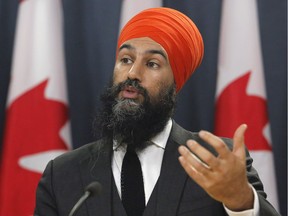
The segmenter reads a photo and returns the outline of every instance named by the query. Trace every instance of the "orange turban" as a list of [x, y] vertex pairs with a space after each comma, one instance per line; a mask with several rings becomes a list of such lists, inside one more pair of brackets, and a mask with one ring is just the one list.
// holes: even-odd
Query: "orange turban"
[[200, 64], [202, 60], [204, 52], [204, 46], [201, 34], [196, 26], [191, 19], [179, 11], [169, 8], [162, 7], [160, 8], [151, 8], [141, 12], [135, 16], [123, 27], [118, 40], [118, 48], [126, 41], [135, 38], [148, 37], [158, 43], [164, 48], [168, 55], [168, 58], [173, 72], [177, 93], [182, 88], [184, 84]]

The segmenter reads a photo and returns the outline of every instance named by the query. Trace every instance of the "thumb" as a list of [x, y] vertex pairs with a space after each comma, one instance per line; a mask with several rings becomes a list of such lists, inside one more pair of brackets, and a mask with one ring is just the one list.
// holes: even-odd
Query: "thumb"
[[247, 125], [245, 124], [241, 124], [236, 130], [233, 137], [233, 151], [234, 155], [235, 155], [242, 160], [245, 160], [246, 154], [245, 155], [245, 150], [244, 135], [247, 128]]

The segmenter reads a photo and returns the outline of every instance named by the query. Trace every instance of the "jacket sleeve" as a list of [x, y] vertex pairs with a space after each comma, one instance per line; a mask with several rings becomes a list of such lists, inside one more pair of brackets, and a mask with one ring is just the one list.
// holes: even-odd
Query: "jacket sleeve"
[[53, 190], [52, 176], [53, 170], [53, 161], [50, 161], [46, 167], [46, 168], [38, 185], [36, 192], [36, 205], [34, 213], [35, 216], [58, 216], [56, 204], [55, 197]]
[[259, 199], [260, 210], [259, 215], [262, 216], [276, 216], [280, 215], [274, 208], [267, 200], [267, 195], [264, 191], [263, 185], [256, 170], [252, 165], [253, 160], [249, 154], [248, 150], [247, 152], [246, 150], [246, 163], [247, 177], [250, 184], [254, 187], [257, 192]]

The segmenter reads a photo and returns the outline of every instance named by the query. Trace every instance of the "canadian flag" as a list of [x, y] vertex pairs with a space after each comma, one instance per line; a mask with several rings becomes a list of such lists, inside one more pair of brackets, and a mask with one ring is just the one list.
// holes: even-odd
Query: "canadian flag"
[[257, 7], [257, 0], [223, 0], [220, 36], [217, 88], [216, 93], [216, 105], [215, 134], [221, 136], [232, 137], [236, 129], [240, 124], [245, 123], [249, 126], [245, 136], [245, 142], [254, 160], [253, 166], [256, 168], [262, 181], [269, 200], [277, 210], [278, 206], [277, 192], [274, 169], [273, 150], [270, 133], [266, 99], [264, 75], [262, 59]]
[[22, 0], [19, 5], [15, 39], [11, 78], [7, 105], [6, 122], [4, 134], [3, 151], [0, 173], [1, 178], [0, 187], [0, 215], [11, 216], [28, 216], [33, 215], [35, 204], [35, 193], [38, 182], [45, 167], [48, 161], [71, 148], [70, 130], [68, 114], [66, 86], [62, 29], [63, 22], [62, 17], [62, 6], [60, 0]]

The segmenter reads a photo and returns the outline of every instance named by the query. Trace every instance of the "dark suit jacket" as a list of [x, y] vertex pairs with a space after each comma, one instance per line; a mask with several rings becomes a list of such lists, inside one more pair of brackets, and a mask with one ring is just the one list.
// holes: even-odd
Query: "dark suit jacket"
[[[37, 198], [36, 202], [35, 215], [44, 216], [67, 216], [74, 205], [84, 192], [84, 188], [92, 181], [97, 181], [102, 184], [103, 190], [101, 194], [88, 199], [75, 215], [88, 216], [108, 216], [112, 215], [125, 216], [126, 214], [123, 207], [116, 188], [111, 168], [111, 162], [112, 144], [105, 144], [104, 140], [100, 140], [96, 142], [91, 143], [73, 151], [66, 153], [51, 161], [47, 166], [37, 189]], [[186, 174], [178, 161], [179, 154], [177, 150], [180, 144], [185, 144], [188, 139], [195, 139], [207, 148], [212, 151], [210, 147], [199, 139], [198, 134], [187, 131], [182, 128], [174, 122], [172, 129], [164, 154], [160, 176], [145, 209], [144, 216], [174, 216], [178, 215], [187, 216], [222, 216], [226, 215], [225, 211], [222, 204], [214, 200]], [[247, 176], [249, 181], [258, 192], [260, 203], [260, 215], [264, 216], [279, 215], [269, 203], [265, 199], [266, 195], [263, 191], [263, 186], [255, 170], [252, 166], [252, 160], [247, 152]], [[231, 140], [225, 139], [226, 144], [231, 148]]]

